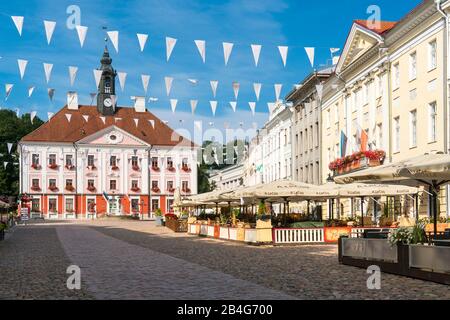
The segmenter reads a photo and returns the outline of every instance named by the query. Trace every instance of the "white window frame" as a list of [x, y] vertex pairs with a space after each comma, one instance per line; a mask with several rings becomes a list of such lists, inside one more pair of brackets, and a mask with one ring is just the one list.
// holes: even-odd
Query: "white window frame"
[[417, 109], [416, 109], [409, 111], [409, 146], [410, 148], [414, 148], [417, 147], [417, 120], [418, 122], [417, 115]]
[[[96, 196], [87, 196], [86, 199], [85, 203], [86, 213], [85, 211], [86, 218], [97, 218], [97, 205]], [[90, 213], [88, 209], [88, 204], [89, 200], [93, 200], [96, 205], [94, 207], [94, 213]], [[93, 215], [93, 217], [90, 216]], [[107, 204], [108, 206], [108, 203]]]
[[[67, 217], [67, 215], [73, 215], [75, 218], [76, 214], [76, 210], [75, 212], [76, 207], [75, 200], [74, 196], [64, 196], [63, 202], [64, 210], [64, 215], [66, 219]], [[67, 211], [66, 200], [67, 200], [70, 199], [73, 201], [73, 211], [72, 213], [68, 213]]]
[[[394, 67], [393, 78], [393, 87], [394, 89], [398, 89], [400, 86], [400, 65], [398, 61], [397, 63], [395, 63], [393, 67]], [[381, 86], [380, 87], [381, 89]]]
[[429, 143], [436, 142], [437, 136], [437, 105], [436, 101], [434, 101], [428, 104], [428, 141]]
[[[56, 220], [58, 217], [58, 213], [59, 209], [58, 202], [58, 197], [56, 196], [48, 196], [47, 201], [47, 215], [49, 219], [55, 218], [54, 216], [56, 215]], [[56, 200], [56, 213], [50, 212], [50, 200]]]
[[435, 39], [428, 43], [428, 72], [437, 68], [437, 40]]
[[409, 81], [412, 81], [416, 79], [417, 77], [417, 51], [413, 51], [415, 52], [410, 53], [409, 58]]
[[394, 118], [394, 152], [399, 152], [400, 150], [400, 137], [401, 131], [400, 120], [400, 116], [398, 116]]

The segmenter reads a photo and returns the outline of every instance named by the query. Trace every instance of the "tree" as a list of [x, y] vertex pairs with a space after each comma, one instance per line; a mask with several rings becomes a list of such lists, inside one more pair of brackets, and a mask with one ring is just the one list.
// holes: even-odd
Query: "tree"
[[[21, 138], [36, 129], [43, 124], [43, 121], [36, 116], [33, 121], [33, 125], [31, 122], [30, 114], [25, 114], [18, 118], [15, 112], [10, 110], [0, 110], [0, 195], [15, 196], [19, 195], [19, 155], [17, 149], [17, 144]], [[10, 154], [9, 155], [7, 143], [12, 143], [14, 144]], [[4, 163], [8, 163], [5, 169]]]

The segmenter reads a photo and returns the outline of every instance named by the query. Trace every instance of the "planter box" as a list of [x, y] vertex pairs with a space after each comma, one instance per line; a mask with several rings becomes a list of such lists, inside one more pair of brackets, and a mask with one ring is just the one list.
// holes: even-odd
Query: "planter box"
[[236, 228], [229, 228], [229, 238], [230, 240], [234, 240], [237, 241], [238, 237], [237, 238], [238, 229]]
[[213, 225], [208, 225], [207, 228], [207, 236], [211, 237], [215, 237], [214, 236], [215, 232], [214, 234], [215, 226]]
[[253, 243], [257, 242], [257, 231], [256, 229], [252, 229], [246, 228], [244, 234], [244, 241], [248, 243]]
[[238, 227], [237, 230], [236, 240], [239, 241], [245, 241], [245, 228], [243, 227]]
[[155, 216], [155, 221], [156, 225], [161, 226], [163, 225], [163, 217], [161, 216]]
[[220, 227], [219, 234], [219, 238], [222, 239], [229, 239], [229, 230], [228, 232], [229, 228], [227, 227]]
[[396, 263], [398, 255], [397, 246], [391, 246], [387, 240], [383, 239], [371, 239], [353, 238], [351, 239], [347, 238], [343, 238], [342, 251], [342, 255], [345, 256], [367, 260], [375, 260], [379, 261], [392, 262]]
[[419, 245], [409, 245], [409, 265], [410, 267], [428, 270], [436, 272], [446, 273], [450, 273], [450, 247], [431, 246]]

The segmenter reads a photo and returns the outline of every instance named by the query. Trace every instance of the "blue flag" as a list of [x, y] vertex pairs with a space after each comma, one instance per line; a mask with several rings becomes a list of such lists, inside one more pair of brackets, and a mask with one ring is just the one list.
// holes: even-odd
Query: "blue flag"
[[341, 158], [342, 156], [343, 158], [346, 154], [347, 141], [347, 137], [343, 131], [341, 130], [340, 147]]

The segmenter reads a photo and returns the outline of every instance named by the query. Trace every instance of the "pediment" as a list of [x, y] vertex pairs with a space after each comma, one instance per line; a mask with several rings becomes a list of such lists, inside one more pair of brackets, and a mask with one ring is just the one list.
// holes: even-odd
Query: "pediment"
[[336, 71], [339, 72], [347, 67], [357, 60], [368, 51], [376, 45], [382, 41], [382, 37], [376, 33], [359, 25], [359, 24], [354, 23], [351, 30], [346, 42], [344, 49], [338, 63]]
[[143, 147], [148, 146], [148, 144], [124, 130], [117, 127], [113, 125], [97, 132], [78, 141], [77, 143], [82, 144], [99, 145], [103, 146], [107, 145], [114, 146], [126, 146]]

